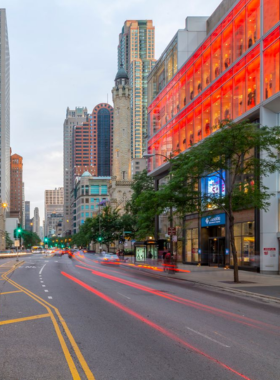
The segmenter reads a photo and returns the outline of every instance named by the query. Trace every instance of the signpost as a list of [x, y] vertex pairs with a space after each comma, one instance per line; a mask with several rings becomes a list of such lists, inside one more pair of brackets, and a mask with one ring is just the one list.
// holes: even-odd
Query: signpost
[[168, 227], [168, 235], [171, 236], [176, 235], [176, 227]]
[[17, 238], [14, 242], [14, 244], [16, 248], [17, 253], [17, 257], [16, 261], [18, 261], [18, 248], [20, 245], [20, 240], [18, 239]]

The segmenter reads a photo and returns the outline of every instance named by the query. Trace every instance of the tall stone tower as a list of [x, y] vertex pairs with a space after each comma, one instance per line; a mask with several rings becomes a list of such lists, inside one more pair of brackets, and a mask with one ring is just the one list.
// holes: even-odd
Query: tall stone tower
[[114, 109], [113, 147], [113, 158], [112, 177], [109, 190], [112, 207], [116, 208], [117, 206], [123, 212], [125, 204], [130, 198], [132, 193], [131, 188], [132, 181], [131, 174], [131, 124], [130, 101], [131, 89], [129, 85], [129, 79], [127, 74], [122, 65], [121, 65], [115, 79], [115, 85], [112, 90]]

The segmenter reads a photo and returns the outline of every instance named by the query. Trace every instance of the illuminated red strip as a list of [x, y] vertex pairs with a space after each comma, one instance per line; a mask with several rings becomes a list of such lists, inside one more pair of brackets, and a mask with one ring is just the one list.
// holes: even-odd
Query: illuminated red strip
[[95, 270], [76, 265], [78, 267], [84, 269], [89, 270], [95, 275], [101, 277], [123, 284], [137, 289], [143, 291], [148, 292], [163, 298], [188, 306], [217, 315], [221, 317], [225, 317], [228, 319], [254, 328], [263, 329], [263, 327], [279, 330], [279, 328], [275, 326], [267, 324], [266, 323], [249, 318], [213, 307], [201, 304], [194, 301], [189, 300], [173, 295], [169, 295], [161, 293], [157, 290], [143, 285], [140, 285], [130, 281], [112, 276], [108, 274], [95, 271]]
[[61, 274], [76, 283], [93, 293], [102, 299], [117, 307], [132, 316], [148, 325], [173, 340], [190, 349], [198, 354], [203, 356], [215, 363], [244, 379], [251, 380], [250, 378], [244, 375], [233, 369], [227, 365], [196, 348], [177, 336], [177, 335], [169, 331], [154, 323], [137, 313], [116, 301], [110, 297], [93, 288], [85, 283], [70, 275], [62, 271]]

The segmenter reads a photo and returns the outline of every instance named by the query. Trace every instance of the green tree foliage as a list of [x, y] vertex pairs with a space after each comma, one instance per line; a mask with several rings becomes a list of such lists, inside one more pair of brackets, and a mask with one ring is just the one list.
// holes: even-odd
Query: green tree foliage
[[[185, 153], [172, 160], [171, 180], [164, 190], [166, 197], [170, 196], [171, 203], [183, 213], [195, 209], [202, 214], [214, 209], [222, 210], [227, 214], [229, 222], [230, 243], [234, 264], [234, 281], [239, 282], [237, 253], [235, 245], [234, 226], [234, 212], [244, 209], [253, 208], [267, 210], [271, 194], [263, 183], [263, 178], [280, 169], [280, 162], [277, 153], [280, 149], [280, 127], [268, 128], [244, 121], [239, 123], [229, 122], [225, 125], [221, 124], [218, 131], [191, 148]], [[201, 178], [213, 173], [224, 182], [225, 192], [221, 197], [214, 194], [204, 194], [199, 189], [198, 183]], [[225, 181], [223, 172], [227, 173]]]
[[12, 247], [13, 246], [13, 242], [10, 237], [8, 232], [6, 230], [5, 234], [6, 248], [7, 249], [8, 249]]
[[33, 246], [38, 246], [41, 241], [39, 237], [36, 233], [25, 230], [23, 230], [21, 234], [23, 240], [23, 244], [26, 248], [30, 248]]

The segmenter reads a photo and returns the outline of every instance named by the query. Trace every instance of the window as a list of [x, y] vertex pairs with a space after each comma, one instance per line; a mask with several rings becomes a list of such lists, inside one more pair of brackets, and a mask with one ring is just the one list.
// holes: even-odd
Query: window
[[91, 194], [99, 194], [99, 185], [91, 185]]
[[204, 53], [202, 59], [202, 73], [203, 71], [202, 78], [202, 82], [203, 88], [205, 88], [210, 84], [211, 78], [211, 50], [209, 47]]
[[203, 102], [202, 107], [202, 120], [203, 134], [203, 138], [207, 137], [210, 133], [211, 129], [211, 98], [209, 97]]
[[247, 43], [247, 49], [251, 47], [260, 37], [260, 7], [259, 0], [252, 0], [247, 6], [247, 39], [246, 37]]
[[198, 262], [199, 260], [198, 247], [198, 228], [195, 228], [191, 229], [187, 229], [186, 232], [186, 262]]
[[270, 29], [279, 21], [280, 17], [279, 13], [280, 9], [279, 5], [279, 1], [271, 0], [263, 0], [263, 30], [265, 34], [269, 29]]
[[220, 108], [221, 98], [221, 90], [219, 89], [213, 94], [211, 98], [212, 98], [212, 124], [213, 130], [215, 130], [219, 124], [221, 119], [221, 112]]
[[258, 58], [254, 60], [251, 64], [247, 65], [246, 70], [246, 81], [247, 101], [247, 105], [246, 109], [248, 110], [257, 105], [260, 101], [260, 59], [258, 56]]
[[101, 185], [101, 195], [107, 194], [107, 185]]
[[245, 49], [245, 8], [244, 10], [240, 12], [238, 16], [234, 19], [234, 61], [238, 58], [244, 53]]
[[233, 118], [235, 118], [239, 116], [245, 112], [245, 70], [243, 70], [233, 77]]
[[197, 60], [194, 65], [194, 96], [198, 95], [201, 92], [202, 88], [201, 79], [202, 81], [201, 64], [201, 58]]
[[223, 70], [225, 70], [231, 65], [232, 61], [232, 48], [233, 30], [232, 23], [230, 23], [230, 24], [225, 30], [222, 35], [223, 43], [223, 47], [222, 45], [223, 50], [222, 69]]
[[[259, 262], [257, 259], [255, 249], [255, 236], [254, 229], [255, 225], [253, 221], [248, 221], [250, 222], [238, 223], [234, 224], [235, 244], [237, 252], [238, 266], [258, 266]], [[233, 263], [233, 259], [231, 254], [231, 266]]]
[[264, 99], [268, 98], [274, 94], [279, 91], [279, 51], [280, 47], [279, 44], [279, 40], [264, 51], [263, 60], [264, 58]]
[[220, 75], [221, 71], [221, 36], [219, 36], [212, 44], [211, 48], [212, 54], [212, 77], [213, 79], [218, 77]]

